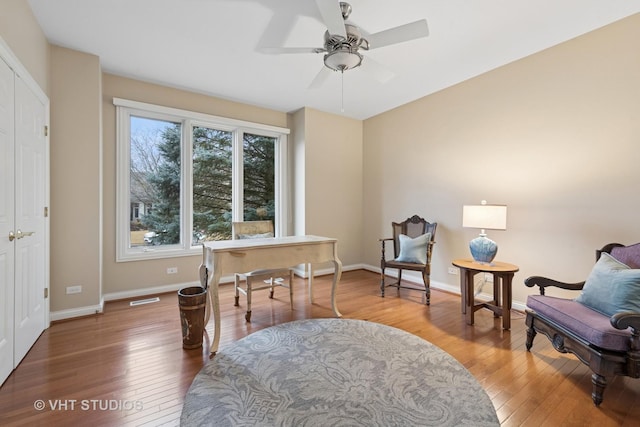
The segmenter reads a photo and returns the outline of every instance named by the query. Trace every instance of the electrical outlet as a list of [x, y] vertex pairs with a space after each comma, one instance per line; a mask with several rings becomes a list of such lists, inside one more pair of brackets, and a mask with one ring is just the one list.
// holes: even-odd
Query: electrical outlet
[[489, 273], [484, 273], [484, 281], [487, 283], [493, 283], [494, 279], [493, 274]]
[[167, 274], [177, 274], [178, 272], [178, 268], [176, 267], [170, 267], [166, 269]]
[[459, 269], [454, 267], [449, 267], [448, 269], [448, 273], [454, 275], [458, 275], [459, 273]]
[[82, 286], [80, 285], [76, 285], [74, 286], [70, 286], [66, 287], [66, 294], [78, 294], [82, 292]]

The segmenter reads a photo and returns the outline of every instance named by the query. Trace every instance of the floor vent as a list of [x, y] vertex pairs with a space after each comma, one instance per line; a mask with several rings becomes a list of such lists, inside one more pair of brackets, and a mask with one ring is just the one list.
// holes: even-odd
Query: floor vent
[[150, 298], [141, 300], [132, 301], [130, 302], [130, 306], [135, 306], [153, 303], [161, 301], [159, 297], [152, 297], [154, 298]]

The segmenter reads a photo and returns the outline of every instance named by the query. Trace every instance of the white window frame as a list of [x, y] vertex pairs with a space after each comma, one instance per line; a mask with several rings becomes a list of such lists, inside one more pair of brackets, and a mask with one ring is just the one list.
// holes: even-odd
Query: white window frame
[[[116, 136], [117, 140], [116, 169], [116, 262], [122, 262], [198, 255], [202, 254], [201, 245], [192, 246], [193, 213], [192, 184], [192, 126], [203, 126], [232, 132], [234, 140], [232, 195], [232, 213], [233, 221], [243, 221], [243, 188], [242, 184], [243, 174], [242, 153], [244, 134], [249, 133], [276, 138], [275, 169], [275, 199], [276, 217], [274, 226], [276, 236], [285, 236], [287, 228], [290, 198], [289, 194], [288, 145], [289, 129], [216, 116], [179, 109], [118, 98], [114, 98], [113, 103], [116, 107]], [[178, 122], [182, 123], [181, 174], [181, 241], [176, 245], [130, 247], [130, 116]]]

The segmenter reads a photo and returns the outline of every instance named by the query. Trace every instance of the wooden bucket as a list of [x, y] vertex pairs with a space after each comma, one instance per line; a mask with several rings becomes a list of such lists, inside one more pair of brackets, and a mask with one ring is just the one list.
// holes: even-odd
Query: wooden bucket
[[202, 346], [204, 329], [205, 308], [207, 291], [203, 288], [199, 286], [182, 288], [178, 292], [178, 297], [182, 330], [183, 344], [183, 349], [194, 349]]

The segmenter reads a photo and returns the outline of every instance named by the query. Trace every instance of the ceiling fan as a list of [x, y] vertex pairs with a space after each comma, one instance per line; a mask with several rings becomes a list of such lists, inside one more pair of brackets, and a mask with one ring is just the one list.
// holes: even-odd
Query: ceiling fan
[[[324, 35], [324, 46], [315, 48], [289, 48], [285, 47], [275, 48], [262, 48], [263, 53], [280, 54], [317, 53], [324, 53], [324, 66], [309, 87], [314, 88], [320, 86], [332, 71], [342, 72], [359, 67], [363, 61], [363, 56], [360, 51], [366, 51], [404, 42], [428, 36], [429, 32], [426, 19], [420, 20], [371, 34], [356, 25], [348, 20], [352, 10], [350, 3], [333, 0], [315, 0], [327, 30]], [[385, 82], [392, 78], [394, 73], [367, 57], [368, 68], [380, 82]]]

